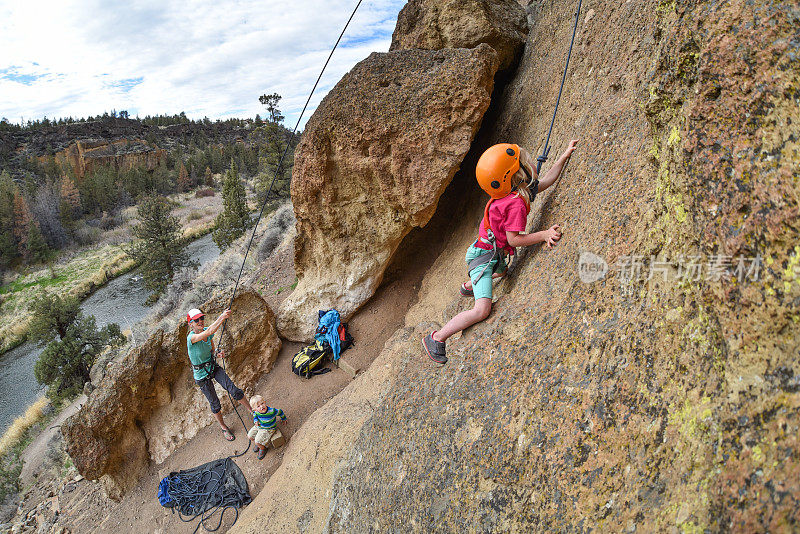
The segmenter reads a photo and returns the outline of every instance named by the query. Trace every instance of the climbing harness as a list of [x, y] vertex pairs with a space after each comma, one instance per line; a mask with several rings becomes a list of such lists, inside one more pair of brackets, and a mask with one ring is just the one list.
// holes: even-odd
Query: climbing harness
[[[163, 482], [166, 492], [176, 504], [180, 519], [186, 523], [200, 517], [195, 533], [201, 526], [212, 532], [220, 528], [225, 511], [232, 507], [235, 511], [234, 524], [238, 518], [238, 508], [250, 502], [251, 498], [247, 492], [247, 483], [241, 471], [232, 460], [245, 454], [251, 447], [248, 439], [247, 447], [242, 453], [202, 465], [194, 469], [177, 473], [174, 482]], [[228, 309], [232, 306], [252, 243], [277, 176], [281, 175], [282, 166], [294, 139], [300, 123], [320, 80], [345, 32], [361, 4], [363, 0], [359, 0], [343, 28], [319, 74], [293, 129], [263, 201], [251, 234], [229, 304]], [[234, 474], [224, 478], [214, 475], [216, 463], [223, 463], [226, 473], [233, 470]], [[218, 525], [211, 530], [206, 527], [204, 523], [218, 511], [221, 511]], [[246, 424], [239, 413], [231, 393], [227, 392], [229, 399], [244, 429], [248, 430]], [[231, 486], [244, 487], [244, 496], [237, 490], [235, 498], [231, 499]], [[216, 352], [220, 352], [226, 328], [227, 319], [223, 324], [219, 346]], [[195, 315], [200, 310], [191, 310], [190, 315]], [[161, 485], [159, 491], [159, 499], [163, 498]], [[226, 368], [224, 358], [222, 368]], [[191, 504], [180, 505], [185, 501]]]
[[192, 364], [191, 365], [194, 370], [204, 370], [207, 374], [207, 378], [213, 375], [216, 369], [217, 365], [213, 359], [198, 365]]

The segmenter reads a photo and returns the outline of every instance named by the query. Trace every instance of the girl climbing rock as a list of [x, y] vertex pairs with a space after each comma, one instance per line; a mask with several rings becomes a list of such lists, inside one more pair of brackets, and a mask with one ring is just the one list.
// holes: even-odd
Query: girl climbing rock
[[[487, 318], [491, 310], [492, 300], [492, 279], [504, 276], [507, 269], [506, 257], [515, 254], [515, 247], [529, 246], [538, 243], [545, 243], [549, 249], [555, 246], [561, 236], [559, 225], [554, 225], [546, 230], [529, 234], [524, 233], [532, 199], [529, 187], [534, 188], [534, 194], [545, 190], [555, 182], [577, 145], [578, 139], [572, 139], [565, 151], [540, 181], [529, 152], [514, 144], [497, 144], [486, 150], [480, 158], [476, 167], [476, 175], [479, 185], [492, 197], [486, 207], [478, 238], [468, 249], [465, 259], [468, 265], [469, 280], [461, 285], [461, 295], [475, 297], [475, 306], [456, 315], [442, 328], [423, 337], [423, 347], [433, 361], [442, 365], [447, 362], [445, 341], [452, 335]], [[532, 183], [526, 183], [526, 174]]]

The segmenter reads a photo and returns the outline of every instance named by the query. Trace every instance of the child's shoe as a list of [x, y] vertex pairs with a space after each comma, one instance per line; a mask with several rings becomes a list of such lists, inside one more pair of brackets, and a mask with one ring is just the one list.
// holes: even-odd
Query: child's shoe
[[473, 297], [474, 293], [472, 289], [467, 289], [466, 286], [466, 282], [462, 284], [460, 290], [460, 294], [465, 297]]
[[257, 459], [260, 460], [261, 460], [266, 456], [267, 450], [266, 448], [262, 449], [259, 448], [257, 454]]
[[443, 342], [437, 341], [431, 336], [436, 333], [434, 331], [430, 334], [426, 335], [423, 339], [423, 346], [432, 361], [441, 364], [445, 364], [448, 360], [446, 356], [446, 344]]

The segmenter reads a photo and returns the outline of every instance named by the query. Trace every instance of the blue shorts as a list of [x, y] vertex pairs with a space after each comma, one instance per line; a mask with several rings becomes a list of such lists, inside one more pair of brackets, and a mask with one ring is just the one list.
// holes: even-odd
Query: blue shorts
[[[495, 257], [490, 261], [488, 265], [481, 265], [470, 271], [469, 274], [473, 287], [474, 299], [484, 298], [492, 299], [492, 273], [504, 273], [508, 267], [503, 252], [499, 250]], [[476, 247], [474, 242], [468, 249], [464, 260], [468, 263], [479, 256], [487, 252], [492, 252], [481, 248]]]

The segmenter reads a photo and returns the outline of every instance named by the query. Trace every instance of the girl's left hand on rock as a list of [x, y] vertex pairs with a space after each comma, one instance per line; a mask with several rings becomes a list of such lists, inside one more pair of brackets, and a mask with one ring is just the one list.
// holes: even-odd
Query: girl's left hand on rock
[[568, 146], [563, 155], [564, 157], [569, 158], [574, 150], [576, 149], [578, 141], [580, 140], [577, 139], [573, 139], [569, 142]]

